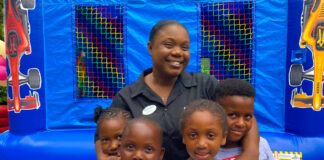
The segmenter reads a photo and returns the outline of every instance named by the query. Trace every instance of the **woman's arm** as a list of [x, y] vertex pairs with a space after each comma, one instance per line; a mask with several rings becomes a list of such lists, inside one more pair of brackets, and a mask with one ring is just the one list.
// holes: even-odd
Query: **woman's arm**
[[253, 117], [252, 127], [251, 128], [245, 137], [243, 138], [242, 143], [242, 152], [240, 156], [235, 159], [237, 160], [258, 160], [259, 158], [259, 145], [260, 137], [257, 124], [255, 117]]

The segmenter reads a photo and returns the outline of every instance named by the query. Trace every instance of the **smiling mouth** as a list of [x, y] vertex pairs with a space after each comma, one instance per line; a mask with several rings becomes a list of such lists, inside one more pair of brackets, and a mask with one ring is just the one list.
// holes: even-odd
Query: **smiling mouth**
[[119, 157], [120, 156], [118, 152], [112, 152], [107, 154], [110, 156], [114, 156]]
[[240, 136], [244, 135], [244, 131], [231, 130], [231, 133], [235, 135]]
[[210, 155], [210, 153], [199, 153], [195, 152], [195, 157], [202, 160], [207, 159]]
[[184, 62], [174, 61], [168, 61], [168, 62], [172, 67], [179, 68], [183, 63]]

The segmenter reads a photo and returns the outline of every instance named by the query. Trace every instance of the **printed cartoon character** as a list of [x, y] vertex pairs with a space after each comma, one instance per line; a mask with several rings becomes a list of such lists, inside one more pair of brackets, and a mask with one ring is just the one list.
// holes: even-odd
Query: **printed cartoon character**
[[313, 95], [309, 96], [300, 89], [299, 93], [296, 88], [292, 90], [291, 105], [294, 107], [306, 108], [311, 107], [316, 111], [319, 111], [323, 105], [322, 95], [323, 81], [324, 59], [324, 0], [304, 0], [301, 25], [302, 31], [299, 44], [300, 48], [308, 48], [312, 52], [313, 56], [313, 67], [308, 70], [304, 71], [302, 64], [292, 64], [290, 68], [289, 75], [289, 82], [291, 86], [301, 86], [303, 79], [313, 81]]
[[39, 70], [36, 68], [32, 68], [28, 69], [28, 75], [24, 75], [19, 71], [20, 65], [20, 61], [21, 57], [25, 54], [27, 55], [31, 54], [31, 49], [29, 37], [30, 31], [30, 27], [28, 17], [28, 9], [35, 9], [35, 0], [6, 0], [5, 3], [5, 23], [6, 45], [6, 52], [9, 64], [10, 74], [7, 81], [8, 85], [12, 87], [12, 94], [13, 100], [8, 95], [8, 111], [14, 110], [17, 114], [22, 109], [36, 109], [40, 107], [39, 97], [38, 92], [33, 91], [33, 96], [29, 91], [30, 95], [24, 98], [20, 98], [20, 94], [19, 87], [24, 84], [28, 84], [31, 89], [39, 89], [41, 86], [41, 78]]

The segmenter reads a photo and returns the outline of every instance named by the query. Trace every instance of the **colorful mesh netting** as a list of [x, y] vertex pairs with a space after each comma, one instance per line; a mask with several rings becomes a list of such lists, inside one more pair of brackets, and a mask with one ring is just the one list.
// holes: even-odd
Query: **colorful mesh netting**
[[76, 49], [77, 93], [77, 98], [113, 98], [118, 91], [125, 86], [125, 79], [123, 59], [123, 17], [124, 11], [123, 6], [119, 5], [99, 6], [90, 6], [80, 5], [75, 7], [75, 41]]
[[246, 80], [252, 83], [254, 83], [252, 75], [253, 49], [253, 29], [252, 31], [253, 23], [253, 1], [244, 1], [242, 2], [210, 3], [201, 3], [201, 72], [213, 75], [219, 80], [223, 80], [227, 78], [238, 78]]

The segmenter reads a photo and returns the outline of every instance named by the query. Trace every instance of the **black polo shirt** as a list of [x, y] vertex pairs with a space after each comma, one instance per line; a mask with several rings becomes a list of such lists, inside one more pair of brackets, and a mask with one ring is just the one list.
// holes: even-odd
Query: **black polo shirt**
[[[184, 107], [194, 100], [203, 99], [209, 99], [214, 100], [215, 90], [217, 82], [216, 78], [206, 74], [183, 71], [176, 81], [174, 86], [167, 100], [167, 104], [165, 105], [162, 100], [144, 81], [145, 76], [152, 72], [151, 68], [144, 71], [136, 81], [119, 91], [114, 98], [111, 107], [118, 107], [130, 111], [133, 117], [137, 117], [145, 115], [157, 121], [163, 127], [163, 145], [166, 150], [164, 157], [164, 160], [185, 160], [189, 157], [186, 151], [185, 145], [182, 142], [182, 137], [179, 130], [179, 120], [184, 109]], [[152, 109], [147, 110], [148, 108]]]

